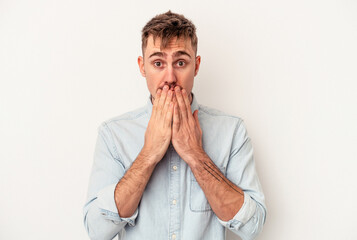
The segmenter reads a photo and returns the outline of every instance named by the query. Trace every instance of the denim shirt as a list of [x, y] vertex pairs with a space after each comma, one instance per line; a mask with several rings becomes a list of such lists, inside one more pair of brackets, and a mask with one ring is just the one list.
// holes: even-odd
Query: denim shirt
[[163, 158], [157, 165], [144, 191], [138, 207], [133, 215], [128, 218], [122, 218], [118, 213], [114, 198], [114, 192], [116, 185], [133, 163], [144, 145], [144, 135], [151, 115], [152, 105], [150, 98], [145, 106], [104, 122], [99, 126], [92, 170], [89, 183], [87, 201], [84, 207], [84, 225], [91, 239], [108, 240], [118, 235], [118, 239], [141, 240], [145, 239], [152, 240], [168, 239], [173, 240], [220, 240], [226, 238], [226, 229], [230, 229], [244, 240], [253, 239], [261, 232], [265, 221], [266, 211], [264, 196], [255, 168], [252, 144], [242, 120], [237, 117], [231, 116], [211, 108], [198, 104], [194, 94], [191, 108], [193, 113], [198, 108], [198, 116], [203, 134], [202, 139], [203, 147], [206, 153], [226, 177], [244, 191], [244, 202], [241, 208], [231, 220], [223, 221], [216, 216], [206, 198], [190, 168], [175, 151], [174, 147], [170, 144]]

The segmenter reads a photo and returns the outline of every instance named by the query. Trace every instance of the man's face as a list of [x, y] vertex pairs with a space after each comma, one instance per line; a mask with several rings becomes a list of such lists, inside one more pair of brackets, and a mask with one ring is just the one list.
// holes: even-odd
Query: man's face
[[186, 90], [189, 95], [190, 103], [192, 100], [191, 91], [193, 87], [194, 78], [198, 73], [200, 62], [200, 56], [195, 57], [195, 52], [192, 47], [190, 39], [179, 39], [175, 38], [171, 40], [165, 49], [160, 50], [161, 40], [162, 39], [156, 38], [154, 43], [153, 37], [149, 35], [147, 45], [144, 51], [144, 56], [138, 58], [138, 62], [141, 74], [146, 78], [148, 88], [154, 101], [158, 88], [162, 89], [166, 84], [172, 89], [176, 86]]

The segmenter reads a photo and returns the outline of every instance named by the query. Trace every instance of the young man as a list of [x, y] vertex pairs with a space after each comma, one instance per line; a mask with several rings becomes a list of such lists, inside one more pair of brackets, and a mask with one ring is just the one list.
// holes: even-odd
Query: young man
[[194, 78], [198, 72], [201, 59], [197, 54], [197, 39], [194, 25], [182, 15], [169, 12], [153, 17], [142, 30], [142, 48], [143, 56], [137, 59], [141, 74], [146, 78], [148, 88], [151, 94], [147, 106], [106, 121], [100, 126], [88, 192], [88, 200], [84, 208], [84, 222], [90, 238], [103, 240], [112, 239], [116, 236], [120, 239], [150, 239], [154, 240], [169, 239], [193, 240], [197, 239], [214, 240], [224, 239], [227, 227], [243, 239], [254, 239], [261, 231], [265, 221], [266, 211], [263, 194], [255, 168], [252, 144], [241, 119], [198, 104], [195, 96], [192, 92]]

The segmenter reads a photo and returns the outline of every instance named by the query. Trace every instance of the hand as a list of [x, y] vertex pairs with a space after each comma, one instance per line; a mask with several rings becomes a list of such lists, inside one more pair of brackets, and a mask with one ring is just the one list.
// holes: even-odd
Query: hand
[[176, 151], [181, 157], [185, 161], [187, 162], [194, 158], [197, 154], [204, 153], [202, 145], [202, 132], [198, 118], [198, 109], [192, 114], [190, 103], [186, 90], [184, 89], [181, 91], [179, 87], [175, 87], [175, 91], [176, 99], [174, 106], [173, 122], [172, 131], [172, 143]]
[[150, 159], [157, 163], [162, 159], [170, 143], [172, 131], [171, 130], [172, 127], [173, 109], [174, 104], [172, 103], [173, 91], [169, 90], [169, 88], [166, 84], [162, 90], [158, 88], [153, 105], [151, 118], [150, 119], [145, 134], [145, 141], [144, 146], [142, 150], [142, 154], [146, 155]]

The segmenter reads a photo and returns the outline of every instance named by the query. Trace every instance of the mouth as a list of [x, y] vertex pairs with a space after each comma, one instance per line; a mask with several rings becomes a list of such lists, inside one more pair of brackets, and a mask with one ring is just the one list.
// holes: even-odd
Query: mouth
[[[181, 91], [182, 89], [183, 88], [177, 85], [170, 85], [168, 91], [173, 91], [173, 98], [175, 95], [175, 91], [174, 90], [176, 86], [180, 87]], [[165, 85], [169, 85], [167, 84], [166, 84], [162, 86], [157, 89], [161, 89], [163, 92], [163, 88]], [[153, 100], [156, 98], [152, 95], [151, 95]]]
[[[176, 86], [180, 87], [181, 91], [182, 89], [183, 88], [177, 85], [173, 85], [169, 86], [169, 89], [167, 90], [171, 91], [169, 90], [173, 91], [174, 91], [174, 90]], [[163, 88], [165, 85], [161, 87], [158, 88], [162, 90], [163, 90]], [[166, 83], [166, 85], [167, 85], [167, 84]]]

